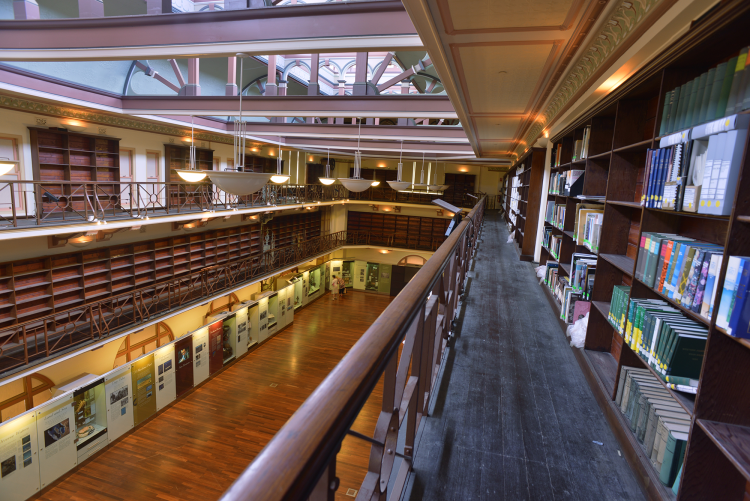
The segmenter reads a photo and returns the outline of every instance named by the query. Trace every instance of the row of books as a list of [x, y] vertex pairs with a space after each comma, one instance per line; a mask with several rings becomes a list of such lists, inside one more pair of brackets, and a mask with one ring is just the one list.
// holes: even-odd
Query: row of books
[[544, 235], [543, 244], [545, 248], [547, 248], [550, 253], [555, 259], [559, 260], [561, 246], [562, 244], [562, 237], [558, 235], [552, 235], [552, 229], [548, 227], [544, 227]]
[[608, 314], [608, 321], [621, 335], [624, 333], [627, 310], [630, 294], [630, 287], [622, 285], [613, 286], [612, 297]]
[[549, 287], [557, 301], [561, 304], [560, 317], [564, 322], [570, 324], [584, 317], [590, 310], [590, 301], [585, 300], [583, 291], [577, 290], [572, 286], [569, 277], [559, 276], [559, 264], [555, 262], [547, 262], [544, 283]]
[[581, 193], [583, 181], [582, 177], [585, 172], [584, 170], [574, 169], [562, 172], [554, 172], [550, 173], [549, 192], [551, 194], [563, 196], [574, 196]]
[[563, 229], [564, 225], [565, 216], [566, 210], [566, 204], [557, 204], [553, 201], [547, 203], [547, 206], [545, 219], [546, 221], [559, 229]]
[[665, 93], [659, 136], [691, 127], [697, 124], [731, 115], [750, 108], [750, 61], [748, 57], [748, 48], [744, 48], [738, 55], [682, 85]]
[[588, 156], [589, 143], [591, 131], [591, 126], [584, 127], [582, 139], [574, 141], [574, 149], [572, 159], [573, 162], [583, 159], [587, 158]]
[[708, 332], [705, 326], [685, 316], [682, 312], [665, 301], [658, 299], [633, 298], [628, 302], [623, 339], [673, 390], [696, 394]]
[[690, 417], [674, 398], [654, 377], [647, 369], [622, 366], [620, 370], [616, 400], [620, 410], [627, 419], [631, 430], [638, 441], [643, 447], [653, 466], [659, 474], [659, 480], [676, 494], [679, 488], [680, 479], [691, 423]]
[[[598, 253], [603, 219], [603, 211], [597, 211], [590, 211], [581, 216], [583, 227], [583, 245], [592, 252]], [[585, 221], [582, 220], [585, 215]]]
[[750, 257], [729, 256], [719, 309], [717, 316], [716, 325], [724, 329], [733, 337], [750, 338], [750, 304], [747, 300], [750, 277]]
[[512, 177], [511, 185], [510, 198], [508, 218], [513, 225], [517, 227], [517, 216], [519, 209], [520, 192], [521, 184], [521, 179], [517, 176]]
[[582, 298], [587, 300], [590, 299], [595, 277], [597, 260], [597, 256], [585, 253], [573, 253], [571, 258], [570, 279], [571, 288], [574, 292], [582, 294]]
[[684, 307], [707, 319], [711, 318], [716, 295], [716, 277], [721, 267], [723, 248], [717, 245], [698, 241], [681, 235], [644, 232], [641, 237], [635, 274], [635, 278]]
[[726, 118], [695, 127], [690, 130], [662, 138], [658, 149], [648, 150], [645, 168], [643, 193], [640, 204], [648, 208], [667, 209], [717, 215], [730, 215], [740, 170], [746, 132], [750, 119], [748, 115], [733, 115]]

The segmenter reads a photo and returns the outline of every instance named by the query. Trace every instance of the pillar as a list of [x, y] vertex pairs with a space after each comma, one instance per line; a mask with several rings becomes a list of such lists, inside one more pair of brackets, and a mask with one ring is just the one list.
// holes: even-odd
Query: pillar
[[188, 83], [180, 90], [180, 95], [193, 96], [200, 96], [201, 92], [199, 80], [199, 58], [190, 58], [188, 61]]
[[367, 66], [368, 52], [356, 52], [355, 67], [355, 77], [352, 95], [361, 96], [367, 95], [367, 72], [368, 68]]
[[103, 0], [78, 0], [79, 12], [79, 18], [89, 18], [104, 17], [104, 9]]
[[319, 85], [318, 81], [319, 77], [320, 54], [312, 54], [311, 57], [310, 70], [311, 68], [310, 81], [308, 87], [308, 95], [313, 96], [317, 96], [319, 93]]
[[227, 82], [225, 88], [225, 96], [238, 96], [237, 75], [237, 64], [236, 57], [228, 57], [228, 65]]
[[278, 95], [276, 75], [276, 69], [277, 55], [269, 55], [268, 64], [268, 72], [265, 96], [274, 96]]
[[[401, 82], [401, 94], [409, 94], [410, 86], [410, 81], [407, 79]], [[397, 126], [405, 126], [409, 125], [409, 119], [403, 118], [398, 118]], [[410, 121], [413, 122], [413, 120]]]
[[172, 0], [146, 0], [147, 8], [147, 14], [154, 15], [172, 13]]
[[39, 6], [35, 0], [14, 0], [13, 5], [14, 15], [14, 19], [19, 20], [27, 20], [40, 19], [40, 15]]
[[236, 10], [250, 8], [262, 8], [266, 6], [264, 0], [224, 0], [224, 10]]

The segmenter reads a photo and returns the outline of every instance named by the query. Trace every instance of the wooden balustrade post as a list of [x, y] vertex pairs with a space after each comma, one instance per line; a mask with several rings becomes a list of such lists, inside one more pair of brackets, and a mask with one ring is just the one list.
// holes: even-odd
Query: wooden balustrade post
[[339, 479], [335, 476], [336, 462], [336, 456], [334, 456], [328, 466], [324, 471], [315, 487], [309, 497], [307, 501], [335, 501], [335, 493], [339, 485]]
[[[431, 388], [431, 356], [434, 337], [428, 330], [422, 329], [417, 339], [415, 339], [415, 347], [412, 372], [417, 372], [419, 378], [417, 392], [416, 406], [420, 415], [429, 415], [427, 407], [428, 398]], [[439, 299], [434, 296], [427, 301], [426, 310], [430, 312], [432, 308], [439, 308]]]
[[22, 328], [23, 339], [24, 351], [24, 363], [27, 364], [29, 363], [28, 347], [27, 334], [26, 328], [25, 324]]

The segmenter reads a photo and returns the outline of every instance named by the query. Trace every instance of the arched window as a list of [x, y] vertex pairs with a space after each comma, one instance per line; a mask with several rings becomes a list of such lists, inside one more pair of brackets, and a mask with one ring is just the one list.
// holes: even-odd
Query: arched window
[[425, 264], [427, 260], [421, 256], [417, 255], [410, 255], [401, 259], [398, 263], [398, 265], [414, 265], [421, 266]]

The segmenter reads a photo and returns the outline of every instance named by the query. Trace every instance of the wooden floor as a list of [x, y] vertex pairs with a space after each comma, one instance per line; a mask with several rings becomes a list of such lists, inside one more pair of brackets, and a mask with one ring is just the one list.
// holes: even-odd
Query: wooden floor
[[[327, 295], [296, 313], [292, 325], [176, 403], [55, 483], [32, 499], [89, 501], [104, 500], [175, 500], [208, 501], [218, 499], [288, 419], [321, 382], [392, 300], [389, 296], [351, 292], [341, 301], [331, 301]], [[347, 436], [338, 457], [337, 475], [341, 480], [336, 499], [351, 500], [345, 493], [349, 488], [358, 489], [366, 473], [370, 445]], [[378, 385], [352, 428], [372, 437], [382, 398], [382, 385]]]
[[532, 264], [519, 261], [504, 224], [496, 213], [487, 213], [482, 236], [465, 297], [465, 308], [458, 322], [457, 336], [447, 359], [433, 414], [425, 420], [414, 462], [415, 475], [411, 481], [410, 501], [468, 500], [574, 500], [591, 501], [644, 499], [643, 494], [583, 374], [534, 273]]

